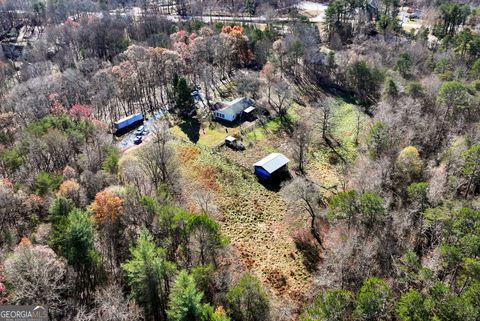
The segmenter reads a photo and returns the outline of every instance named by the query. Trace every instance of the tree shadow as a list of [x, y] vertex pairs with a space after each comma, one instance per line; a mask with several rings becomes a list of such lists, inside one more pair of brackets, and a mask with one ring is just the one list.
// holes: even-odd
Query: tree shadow
[[191, 142], [196, 143], [199, 141], [200, 137], [200, 131], [201, 125], [198, 119], [194, 118], [190, 118], [190, 119], [183, 121], [179, 126], [179, 127], [187, 136]]
[[309, 272], [313, 272], [317, 271], [319, 263], [323, 262], [322, 261], [321, 252], [321, 248], [315, 240], [309, 231], [301, 229], [294, 233], [293, 238], [297, 250], [301, 253], [302, 257], [302, 262], [306, 268]]

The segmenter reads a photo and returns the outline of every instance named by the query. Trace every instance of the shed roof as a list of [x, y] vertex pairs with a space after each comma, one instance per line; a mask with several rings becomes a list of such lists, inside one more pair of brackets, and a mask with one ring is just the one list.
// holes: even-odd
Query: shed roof
[[244, 110], [244, 113], [250, 113], [255, 110], [255, 107], [251, 106], [247, 108]]
[[282, 154], [280, 153], [273, 153], [259, 161], [254, 164], [254, 166], [262, 167], [264, 169], [269, 173], [271, 174], [285, 165], [289, 162], [289, 159]]

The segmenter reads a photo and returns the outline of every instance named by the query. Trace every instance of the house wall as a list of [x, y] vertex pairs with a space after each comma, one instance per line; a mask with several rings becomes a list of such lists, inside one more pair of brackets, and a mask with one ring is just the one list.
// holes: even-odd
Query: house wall
[[214, 113], [215, 117], [219, 119], [230, 121], [234, 121], [235, 119], [236, 118], [229, 114], [227, 114], [220, 112], [219, 113], [218, 111]]

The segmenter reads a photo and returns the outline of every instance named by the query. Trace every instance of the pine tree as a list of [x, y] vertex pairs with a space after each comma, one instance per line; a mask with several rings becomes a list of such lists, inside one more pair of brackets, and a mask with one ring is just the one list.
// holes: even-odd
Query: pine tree
[[94, 247], [94, 222], [87, 213], [75, 208], [70, 212], [65, 220], [62, 220], [58, 227], [60, 232], [55, 234], [51, 244], [57, 249], [58, 253], [67, 259], [68, 263], [74, 267], [78, 274], [77, 281], [77, 285], [82, 291], [86, 291], [87, 297], [95, 285], [95, 276], [100, 264], [100, 258]]
[[178, 275], [170, 296], [170, 307], [167, 313], [169, 321], [175, 321], [208, 320], [207, 310], [202, 302], [203, 294], [197, 290], [193, 277], [183, 270]]
[[152, 237], [148, 231], [144, 229], [141, 233], [136, 245], [130, 248], [132, 258], [121, 266], [126, 274], [129, 285], [135, 298], [143, 306], [146, 320], [152, 319], [156, 321], [166, 320], [166, 311], [168, 294], [169, 290], [168, 285], [169, 276], [171, 275], [175, 268], [173, 263], [167, 261], [164, 249], [156, 247]]
[[186, 114], [190, 111], [194, 103], [194, 99], [191, 95], [190, 89], [188, 86], [186, 79], [182, 77], [178, 81], [175, 87], [176, 97], [176, 106], [181, 114], [185, 115]]

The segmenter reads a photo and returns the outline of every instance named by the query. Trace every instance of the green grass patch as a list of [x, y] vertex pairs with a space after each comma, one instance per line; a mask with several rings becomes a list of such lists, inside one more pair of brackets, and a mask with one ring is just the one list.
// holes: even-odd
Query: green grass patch
[[208, 126], [196, 126], [192, 127], [185, 123], [171, 128], [171, 133], [180, 138], [202, 146], [209, 147], [214, 147], [224, 142], [226, 136], [233, 136], [237, 134], [239, 129], [237, 128], [228, 128], [228, 132], [226, 132], [224, 127], [220, 125], [212, 128]]
[[279, 117], [274, 118], [270, 120], [263, 125], [256, 128], [250, 132], [245, 135], [246, 142], [254, 142], [264, 140], [270, 134], [274, 134], [280, 130], [284, 124], [282, 123], [285, 121], [293, 123], [299, 119], [299, 115], [295, 111], [295, 107], [293, 107], [288, 110], [287, 114], [283, 120]]
[[[347, 103], [343, 101], [339, 101], [339, 105], [334, 109], [334, 121], [333, 134], [336, 140], [337, 140], [343, 145], [338, 151], [343, 157], [349, 160], [354, 160], [357, 155], [357, 149], [356, 142], [361, 143], [365, 138], [368, 121], [368, 116], [363, 113], [357, 106]], [[359, 126], [358, 133], [358, 138], [357, 135], [357, 126]]]

